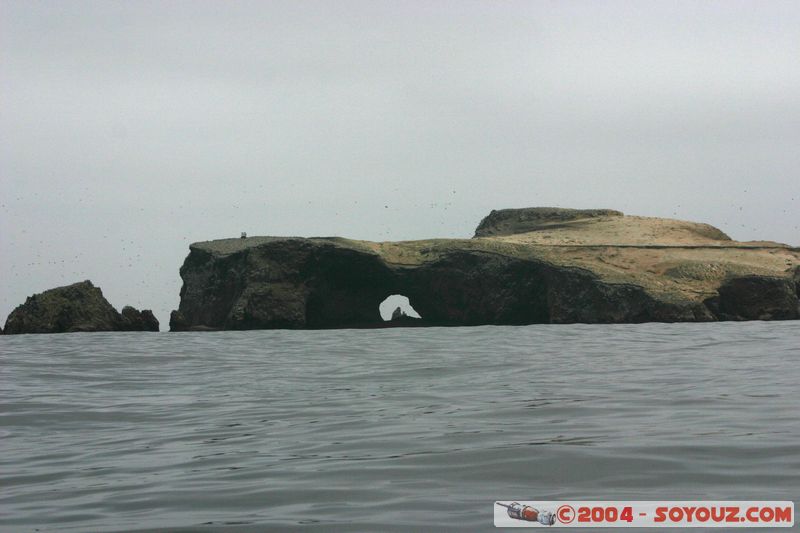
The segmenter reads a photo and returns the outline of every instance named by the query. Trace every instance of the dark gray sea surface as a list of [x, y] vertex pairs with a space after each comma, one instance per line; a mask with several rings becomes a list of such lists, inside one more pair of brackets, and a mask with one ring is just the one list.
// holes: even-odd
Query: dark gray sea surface
[[114, 333], [0, 336], [0, 529], [4, 532], [61, 531], [282, 531], [300, 526], [317, 531], [491, 531], [494, 500], [646, 500], [669, 499], [797, 500], [800, 493], [800, 322], [752, 322], [746, 323], [606, 325], [188, 333]]

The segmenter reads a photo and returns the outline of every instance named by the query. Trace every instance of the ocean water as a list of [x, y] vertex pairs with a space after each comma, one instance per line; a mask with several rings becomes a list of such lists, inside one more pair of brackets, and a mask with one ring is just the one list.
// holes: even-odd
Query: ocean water
[[800, 493], [800, 322], [752, 322], [748, 323], [605, 325], [192, 333], [118, 333], [0, 336], [0, 531], [283, 531], [301, 527], [315, 531], [491, 531], [494, 500], [726, 499], [797, 500]]

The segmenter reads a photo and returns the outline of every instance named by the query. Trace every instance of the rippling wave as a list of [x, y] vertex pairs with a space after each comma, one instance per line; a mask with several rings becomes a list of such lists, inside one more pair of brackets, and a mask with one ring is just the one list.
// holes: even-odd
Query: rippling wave
[[553, 500], [748, 499], [796, 500], [800, 490], [800, 322], [706, 324], [587, 325], [310, 331], [266, 331], [168, 334], [114, 333], [0, 336], [0, 531], [280, 531], [299, 526], [324, 531], [486, 530], [491, 527], [495, 499]]

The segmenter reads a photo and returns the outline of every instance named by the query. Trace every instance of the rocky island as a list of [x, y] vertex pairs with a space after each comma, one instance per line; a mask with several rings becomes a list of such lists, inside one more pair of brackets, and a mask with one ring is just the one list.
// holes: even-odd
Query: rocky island
[[116, 331], [159, 331], [159, 322], [150, 310], [139, 311], [133, 307], [125, 306], [120, 314], [103, 296], [101, 289], [88, 280], [71, 285], [52, 289], [29, 297], [9, 315], [4, 328], [4, 334]]
[[180, 271], [183, 281], [179, 309], [171, 313], [170, 331], [233, 329], [374, 327], [383, 324], [377, 305], [390, 294], [405, 295], [422, 318], [413, 322], [431, 326], [484, 325], [517, 325], [537, 323], [613, 323], [739, 320], [780, 320], [800, 318], [800, 249], [773, 242], [736, 242], [711, 225], [668, 219], [632, 216], [608, 209], [523, 208], [493, 211], [481, 221], [472, 239], [439, 239], [393, 242], [371, 242], [343, 238], [251, 237], [194, 243]]

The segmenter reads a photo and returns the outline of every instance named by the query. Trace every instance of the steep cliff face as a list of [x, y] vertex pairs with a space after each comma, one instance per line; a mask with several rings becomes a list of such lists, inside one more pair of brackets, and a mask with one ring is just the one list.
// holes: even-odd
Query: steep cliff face
[[800, 299], [800, 266], [797, 266], [794, 271], [793, 280], [795, 284], [796, 289], [796, 293], [799, 299]]
[[727, 280], [718, 290], [718, 296], [705, 302], [720, 320], [785, 320], [798, 318], [800, 311], [796, 282], [790, 278], [785, 278], [761, 276], [745, 276]]
[[121, 314], [105, 299], [100, 289], [87, 280], [67, 286], [51, 289], [27, 298], [26, 302], [15, 309], [8, 317], [5, 327], [5, 334], [107, 331], [159, 331], [159, 323], [150, 310], [139, 311], [126, 305]]
[[377, 306], [372, 304], [384, 288], [393, 285], [392, 271], [374, 254], [361, 252], [324, 239], [256, 239], [257, 245], [237, 247], [239, 241], [194, 245], [180, 272], [184, 282], [179, 310], [171, 315], [171, 330], [215, 328], [220, 329], [234, 329], [332, 327], [367, 324], [381, 321]]
[[[626, 216], [607, 210], [578, 211], [549, 208], [535, 211], [535, 226], [517, 227], [510, 235], [495, 222], [481, 225], [503, 234], [464, 240], [435, 240], [377, 243], [336, 238], [296, 238], [258, 237], [194, 243], [180, 273], [183, 279], [180, 307], [171, 315], [171, 330], [371, 327], [383, 325], [377, 305], [390, 294], [405, 294], [425, 325], [459, 325], [557, 323], [583, 322], [596, 323], [773, 319], [799, 318], [797, 290], [800, 255], [796, 249], [774, 243], [736, 243], [714, 227], [686, 222]], [[625, 243], [648, 235], [655, 244]]]

